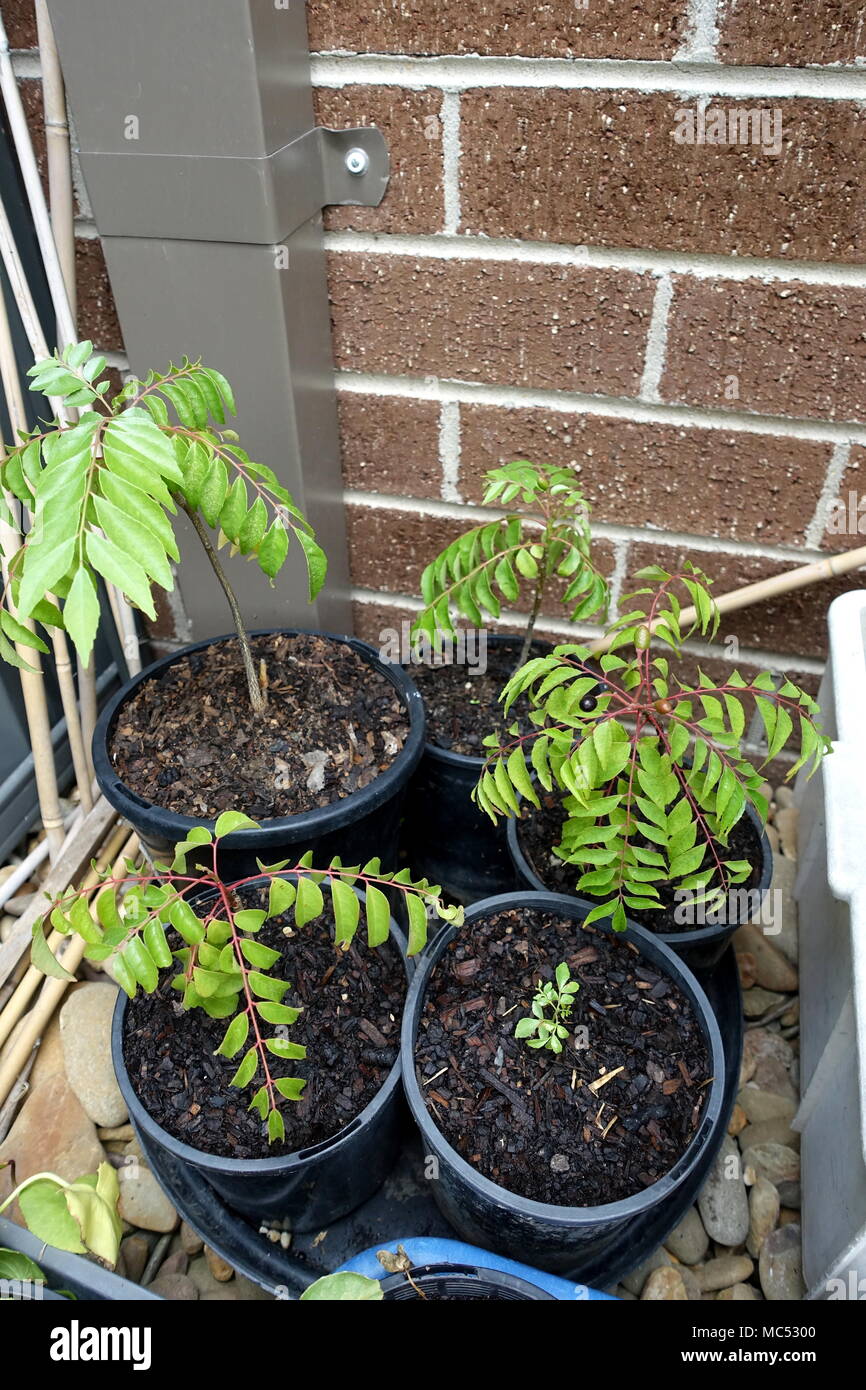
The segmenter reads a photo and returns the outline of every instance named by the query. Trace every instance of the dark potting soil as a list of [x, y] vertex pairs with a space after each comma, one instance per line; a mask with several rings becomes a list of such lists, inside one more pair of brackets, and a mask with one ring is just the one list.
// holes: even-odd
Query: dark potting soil
[[[486, 756], [483, 741], [487, 735], [505, 730], [528, 709], [526, 700], [517, 701], [505, 718], [499, 698], [504, 686], [515, 671], [522, 644], [519, 638], [510, 643], [487, 643], [487, 670], [482, 674], [475, 674], [467, 664], [413, 665], [407, 669], [423, 696], [427, 721], [427, 739], [432, 744], [461, 755], [475, 757]], [[534, 641], [531, 655], [538, 656], [551, 651], [550, 644]]]
[[[681, 990], [625, 941], [546, 912], [512, 908], [475, 923], [451, 943], [437, 965], [428, 988], [415, 1051], [417, 1077], [433, 1120], [451, 1145], [482, 1174], [516, 1194], [552, 1205], [601, 1206], [640, 1192], [668, 1172], [684, 1152], [696, 1130], [709, 1093], [710, 1057], [697, 1017]], [[570, 1037], [561, 1055], [531, 1048], [513, 1036], [517, 1021], [528, 1014], [539, 979], [550, 980], [563, 960], [580, 983], [569, 1025]]]
[[251, 639], [255, 665], [264, 662], [268, 681], [268, 704], [260, 718], [252, 714], [237, 641], [228, 640], [186, 655], [147, 683], [121, 708], [111, 736], [110, 754], [116, 770], [129, 790], [164, 809], [202, 819], [214, 819], [225, 809], [240, 809], [258, 821], [297, 814], [328, 805], [366, 786], [393, 763], [408, 736], [409, 724], [404, 705], [394, 686], [350, 646], [316, 635], [273, 634]]
[[[541, 809], [528, 808], [517, 826], [518, 843], [529, 864], [549, 891], [592, 898], [592, 894], [576, 887], [583, 870], [565, 862], [553, 853], [553, 847], [561, 843], [564, 815], [560, 798], [541, 793]], [[755, 888], [760, 879], [761, 843], [752, 823], [744, 816], [732, 830], [727, 848], [716, 844], [721, 859], [747, 859], [754, 867], [749, 878], [737, 887], [738, 891]], [[692, 924], [677, 922], [674, 915], [677, 904], [675, 897], [676, 885], [657, 884], [664, 908], [631, 912], [634, 920], [654, 933], [686, 933], [702, 928], [700, 920]]]
[[[228, 1084], [240, 1060], [214, 1055], [229, 1021], [212, 1019], [201, 1009], [184, 1010], [170, 982], [177, 969], [166, 969], [154, 995], [139, 995], [126, 1007], [123, 1052], [132, 1087], [152, 1118], [175, 1138], [210, 1154], [240, 1159], [272, 1157], [295, 1152], [330, 1138], [351, 1122], [377, 1094], [398, 1055], [401, 1012], [406, 991], [405, 969], [391, 942], [371, 951], [359, 935], [348, 952], [334, 950], [333, 919], [329, 913], [287, 938], [283, 930], [290, 922], [285, 916], [267, 921], [255, 939], [283, 953], [269, 973], [293, 983], [283, 1002], [304, 1009], [288, 1034], [290, 1040], [308, 1046], [308, 1057], [301, 1061], [270, 1060], [273, 1075], [303, 1076], [308, 1081], [300, 1102], [282, 1101], [281, 1109], [286, 1129], [285, 1143], [268, 1144], [266, 1131], [257, 1113], [246, 1108], [264, 1078], [260, 1069], [250, 1086], [241, 1090]], [[265, 1036], [274, 1035], [273, 1025], [261, 1024]], [[250, 907], [260, 902], [250, 894]]]

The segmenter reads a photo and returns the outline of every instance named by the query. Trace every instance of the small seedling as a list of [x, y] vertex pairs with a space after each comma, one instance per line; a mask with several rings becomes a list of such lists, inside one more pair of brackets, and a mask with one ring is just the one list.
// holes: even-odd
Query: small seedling
[[539, 981], [539, 987], [531, 1004], [531, 1015], [520, 1019], [516, 1025], [514, 1037], [526, 1041], [528, 1047], [535, 1049], [545, 1048], [557, 1054], [562, 1052], [565, 1039], [570, 1035], [564, 1021], [570, 1017], [574, 1001], [574, 995], [580, 989], [579, 982], [571, 979], [569, 965], [563, 961], [555, 970], [555, 982]]

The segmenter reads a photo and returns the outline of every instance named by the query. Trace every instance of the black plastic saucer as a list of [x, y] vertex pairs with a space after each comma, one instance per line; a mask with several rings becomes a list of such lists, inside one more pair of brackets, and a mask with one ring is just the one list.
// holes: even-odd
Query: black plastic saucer
[[[149, 1165], [183, 1217], [206, 1243], [243, 1275], [279, 1297], [294, 1299], [313, 1280], [340, 1267], [357, 1253], [377, 1244], [388, 1246], [407, 1235], [454, 1238], [454, 1233], [434, 1203], [424, 1173], [424, 1159], [416, 1132], [406, 1114], [406, 1137], [399, 1158], [382, 1188], [367, 1203], [323, 1232], [295, 1235], [287, 1251], [229, 1208], [197, 1173], [155, 1149], [138, 1136]], [[743, 1038], [742, 1000], [734, 951], [730, 948], [712, 971], [699, 976], [717, 1018], [725, 1047], [724, 1123], [719, 1128], [717, 1144], [709, 1149], [689, 1181], [677, 1190], [671, 1200], [634, 1221], [603, 1250], [592, 1252], [564, 1277], [598, 1289], [609, 1289], [657, 1248], [694, 1202], [721, 1145], [738, 1090]]]

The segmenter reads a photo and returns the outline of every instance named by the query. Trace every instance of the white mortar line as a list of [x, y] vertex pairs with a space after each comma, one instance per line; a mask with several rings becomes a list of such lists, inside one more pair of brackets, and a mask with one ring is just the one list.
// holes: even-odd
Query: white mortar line
[[655, 404], [660, 401], [660, 387], [666, 361], [670, 307], [673, 295], [673, 284], [670, 276], [663, 276], [659, 279], [654, 299], [646, 346], [644, 371], [639, 392], [640, 399]]
[[441, 470], [442, 500], [447, 503], [461, 503], [462, 499], [459, 486], [461, 451], [459, 403], [454, 402], [443, 402], [440, 408], [439, 437], [439, 451]]
[[11, 60], [16, 77], [24, 79], [41, 77], [41, 59], [38, 49], [28, 49], [26, 50], [13, 50], [11, 54]]
[[98, 228], [95, 222], [92, 218], [82, 215], [75, 218], [75, 234], [76, 238], [91, 240], [99, 239], [99, 233]]
[[839, 443], [834, 448], [828, 466], [823, 487], [816, 508], [815, 513], [804, 534], [804, 541], [807, 547], [818, 548], [825, 533], [831, 503], [838, 497], [843, 476], [848, 464], [851, 444]]
[[[737, 663], [801, 673], [821, 675], [826, 664], [818, 659], [791, 654], [741, 647]], [[349, 590], [349, 598], [355, 602], [396, 609], [400, 608], [418, 612], [423, 606], [418, 596], [410, 596], [356, 586]], [[573, 640], [597, 635], [599, 629], [583, 623], [572, 624], [565, 620], [542, 615], [538, 623], [543, 629]], [[690, 640], [683, 648], [684, 652], [707, 659], [720, 657], [720, 648]], [[526, 614], [519, 614], [514, 610], [503, 610], [502, 623], [511, 615], [525, 618]], [[494, 631], [497, 625], [490, 623]]]
[[[593, 533], [597, 538], [617, 542], [635, 542], [745, 558], [754, 558], [791, 565], [802, 565], [823, 556], [816, 549], [803, 546], [764, 545], [749, 541], [663, 530], [647, 525], [634, 527], [616, 523], [593, 521]], [[487, 521], [496, 513], [476, 503], [454, 503], [433, 499], [418, 499], [346, 488], [344, 495], [345, 504], [379, 510], [409, 513], [421, 517], [435, 517], [467, 523]]]
[[101, 355], [105, 357], [107, 365], [121, 372], [130, 372], [130, 364], [127, 356], [124, 352], [109, 350], [102, 350]]
[[456, 91], [498, 87], [573, 90], [620, 90], [669, 92], [684, 96], [707, 95], [737, 98], [802, 98], [863, 101], [866, 97], [866, 69], [851, 67], [738, 67], [709, 63], [591, 59], [455, 56], [410, 58], [398, 55], [324, 54], [312, 58], [312, 84], [335, 88], [351, 85], [393, 85], [411, 89], [438, 88]]
[[325, 234], [326, 250], [342, 253], [424, 257], [429, 259], [533, 263], [631, 271], [640, 273], [689, 275], [700, 279], [757, 280], [768, 283], [779, 280], [866, 288], [866, 267], [862, 264], [842, 264], [732, 256], [708, 253], [688, 253], [649, 249], [613, 248], [526, 240], [491, 238], [478, 235], [411, 235], [332, 231]]
[[454, 401], [469, 405], [489, 405], [506, 409], [525, 408], [622, 419], [635, 423], [666, 424], [681, 428], [696, 428], [809, 440], [816, 442], [866, 443], [866, 422], [840, 423], [738, 413], [699, 407], [659, 404], [617, 397], [437, 379], [433, 377], [414, 378], [352, 372], [344, 369], [336, 373], [336, 389], [349, 393], [418, 400]]
[[441, 110], [443, 179], [444, 229], [445, 234], [455, 234], [459, 231], [461, 220], [460, 185], [460, 96], [458, 92], [446, 91], [443, 95]]
[[689, 8], [686, 35], [683, 43], [675, 56], [675, 62], [710, 63], [718, 62], [717, 49], [720, 36], [717, 22], [718, 16], [718, 0], [689, 0]]
[[618, 611], [624, 584], [627, 575], [628, 557], [631, 543], [627, 540], [615, 542], [614, 549], [614, 563], [612, 572], [608, 582], [610, 595], [609, 606], [609, 612], [613, 614]]

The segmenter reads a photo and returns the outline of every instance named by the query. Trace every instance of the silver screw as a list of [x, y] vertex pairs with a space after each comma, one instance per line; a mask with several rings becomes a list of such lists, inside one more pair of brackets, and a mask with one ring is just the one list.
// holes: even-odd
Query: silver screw
[[360, 176], [366, 173], [369, 167], [369, 157], [367, 153], [363, 148], [357, 147], [353, 147], [347, 153], [345, 157], [345, 165], [349, 173], [355, 176]]

